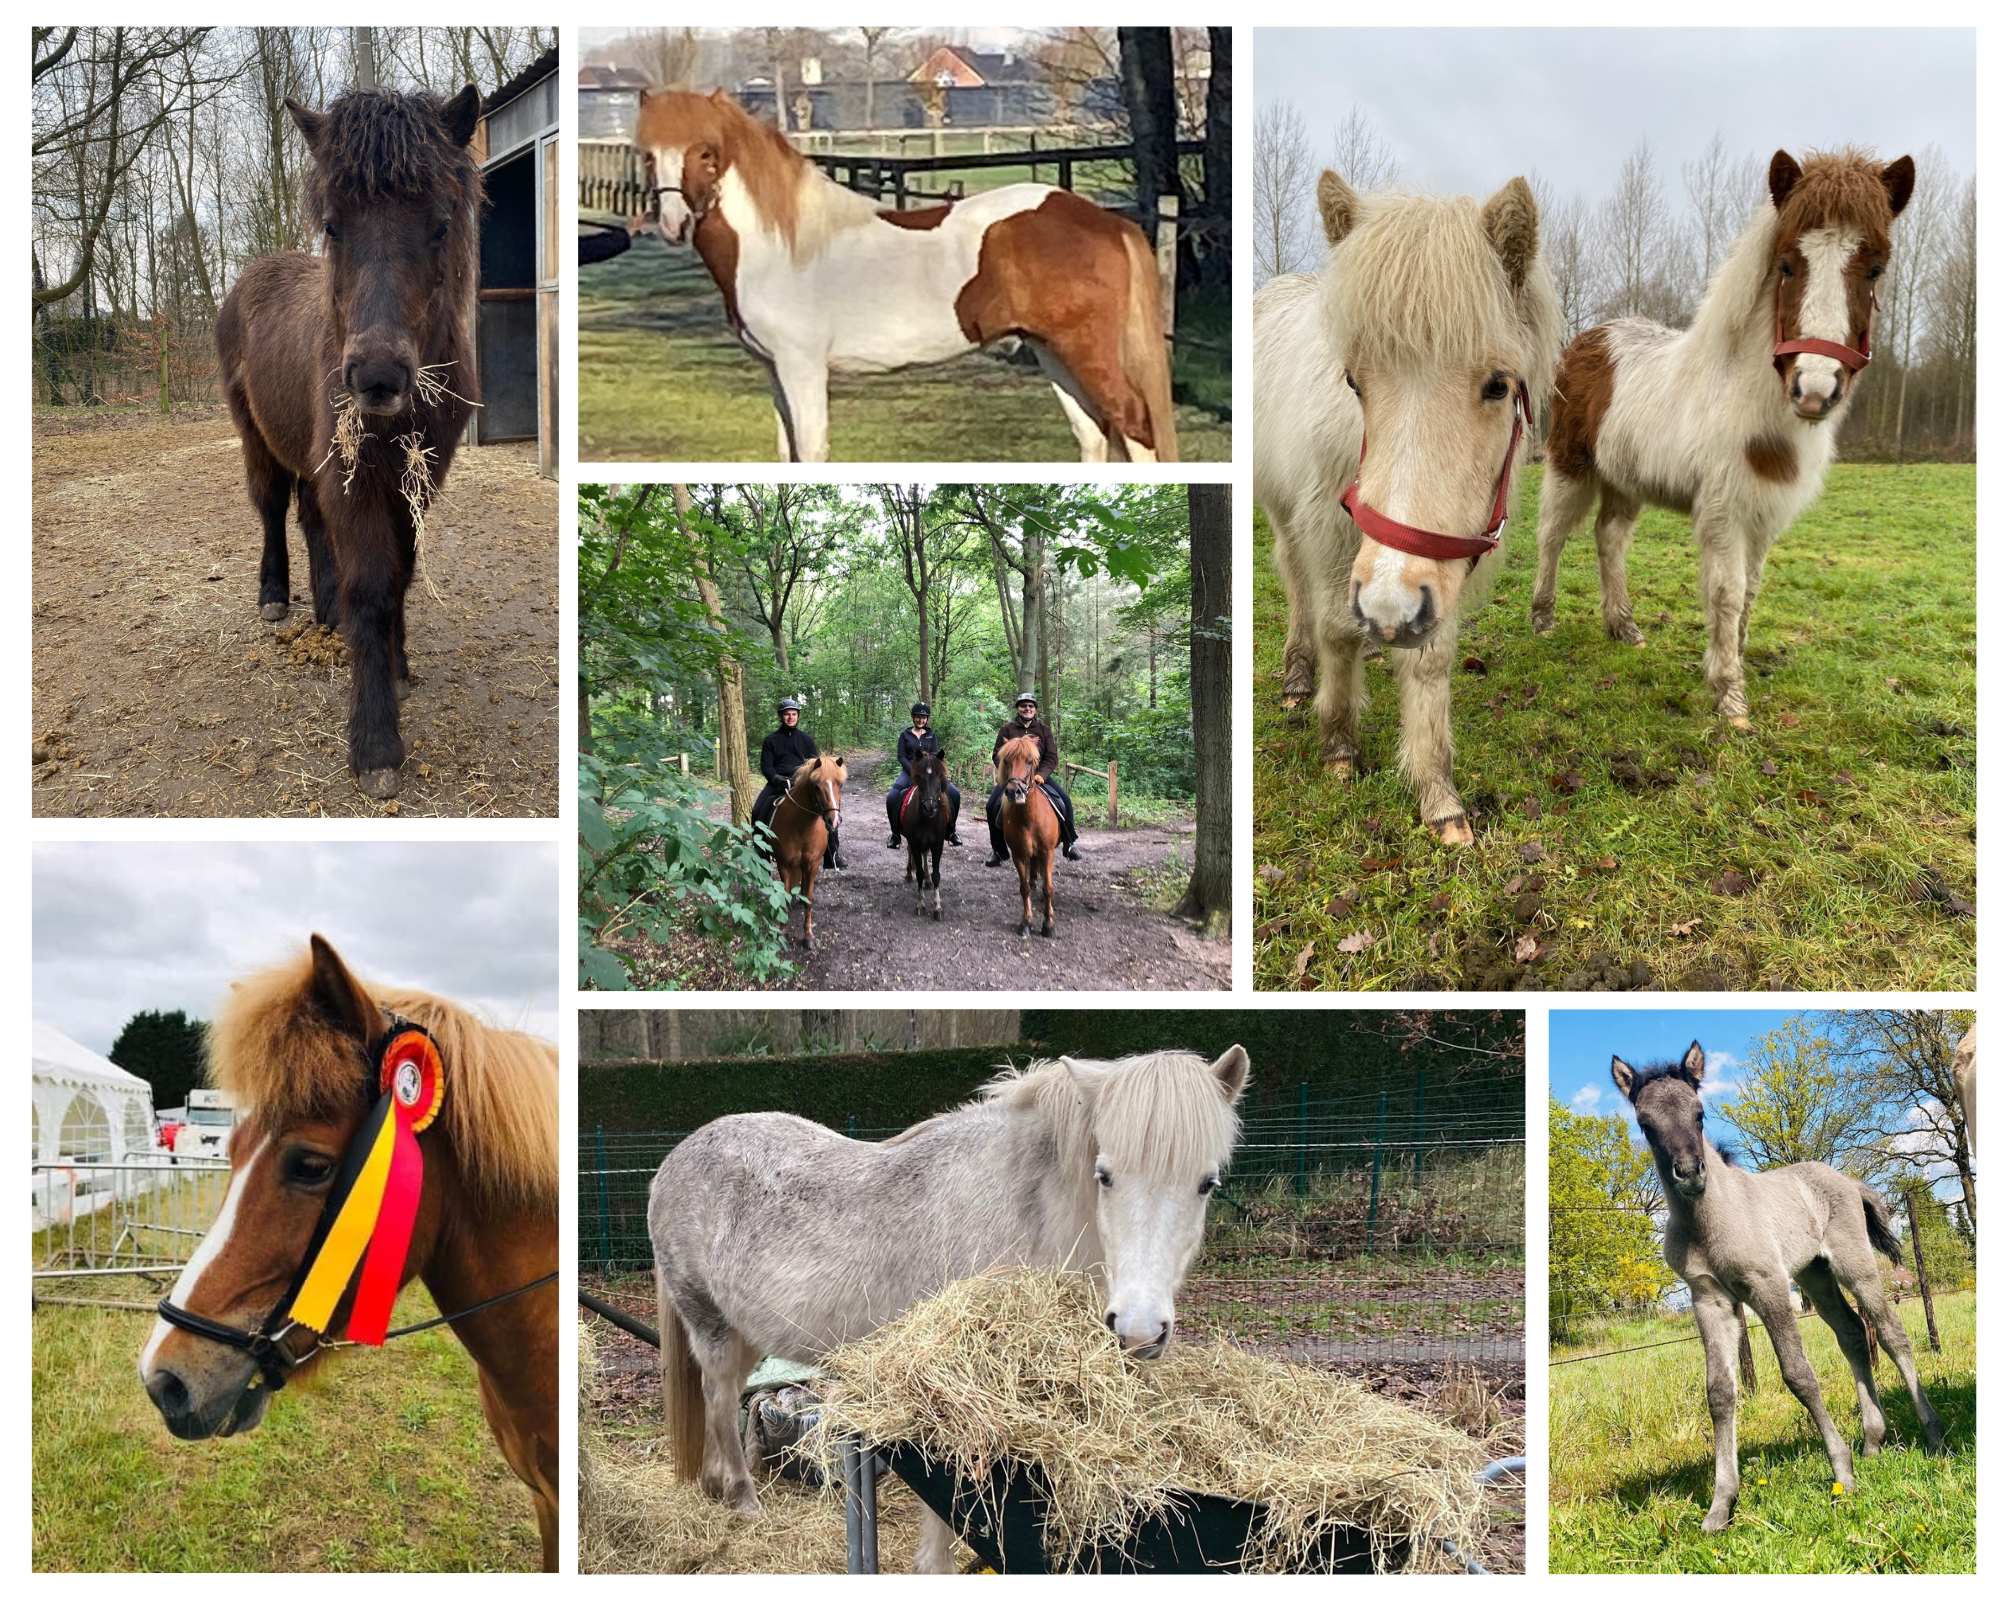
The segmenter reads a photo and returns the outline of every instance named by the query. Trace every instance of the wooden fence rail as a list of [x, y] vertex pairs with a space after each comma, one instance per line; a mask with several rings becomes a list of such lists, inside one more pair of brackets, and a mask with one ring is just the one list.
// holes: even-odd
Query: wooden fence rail
[[1093, 769], [1076, 762], [1065, 759], [1063, 763], [1067, 773], [1072, 775], [1079, 772], [1106, 779], [1108, 791], [1107, 802], [1107, 823], [1113, 828], [1117, 827], [1118, 764], [1115, 759], [1107, 762], [1107, 770]]

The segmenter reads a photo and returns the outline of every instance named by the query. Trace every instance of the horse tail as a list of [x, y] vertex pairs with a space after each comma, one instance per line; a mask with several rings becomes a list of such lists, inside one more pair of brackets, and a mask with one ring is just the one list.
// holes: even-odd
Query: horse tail
[[1153, 450], [1158, 461], [1180, 461], [1172, 388], [1171, 363], [1161, 313], [1158, 271], [1152, 250], [1136, 226], [1122, 229], [1128, 260], [1128, 306], [1120, 343], [1121, 366], [1146, 405], [1153, 432]]
[[1903, 1262], [1900, 1242], [1892, 1227], [1886, 1205], [1874, 1189], [1866, 1184], [1860, 1184], [1870, 1243], [1898, 1267]]
[[705, 1405], [700, 1372], [679, 1315], [667, 1293], [662, 1269], [656, 1262], [655, 1275], [658, 1300], [662, 1395], [676, 1478], [683, 1483], [698, 1483], [703, 1469], [706, 1424]]

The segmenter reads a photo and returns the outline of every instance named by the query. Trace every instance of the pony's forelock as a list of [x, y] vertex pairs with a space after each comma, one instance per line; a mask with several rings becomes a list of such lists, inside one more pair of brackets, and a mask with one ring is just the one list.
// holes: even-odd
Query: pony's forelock
[[1072, 1135], [1087, 1132], [1119, 1166], [1134, 1166], [1147, 1177], [1172, 1177], [1197, 1166], [1215, 1170], [1225, 1165], [1241, 1131], [1238, 1116], [1207, 1061], [1191, 1051], [1164, 1051], [1107, 1061], [1039, 1060], [1022, 1069], [1010, 1069], [982, 1088], [981, 1099], [1017, 1107], [1038, 1105], [1058, 1123], [1070, 1122]]

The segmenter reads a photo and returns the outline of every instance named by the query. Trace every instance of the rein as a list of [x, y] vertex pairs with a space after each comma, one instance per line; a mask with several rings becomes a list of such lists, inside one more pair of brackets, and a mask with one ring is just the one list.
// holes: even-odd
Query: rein
[[1828, 357], [1840, 363], [1852, 378], [1871, 363], [1872, 325], [1876, 309], [1876, 294], [1871, 286], [1868, 317], [1858, 349], [1834, 341], [1808, 338], [1785, 340], [1783, 334], [1782, 279], [1774, 308], [1775, 338], [1772, 360], [1774, 368], [1782, 374], [1784, 358], [1789, 355], [1808, 353]]
[[787, 788], [780, 802], [789, 801], [803, 811], [824, 821], [837, 814], [837, 807], [825, 809], [815, 809], [796, 797], [795, 790], [801, 769], [796, 769], [787, 783]]
[[1353, 480], [1341, 496], [1340, 503], [1363, 534], [1378, 543], [1412, 555], [1434, 560], [1466, 559], [1475, 567], [1482, 556], [1499, 547], [1504, 530], [1511, 474], [1525, 425], [1534, 420], [1524, 381], [1516, 384], [1513, 428], [1503, 465], [1497, 481], [1492, 512], [1483, 535], [1473, 536], [1442, 534], [1417, 528], [1391, 518], [1367, 505], [1360, 497], [1359, 474], [1366, 457], [1367, 442], [1364, 430], [1361, 453]]
[[[284, 1295], [257, 1328], [242, 1328], [194, 1313], [163, 1297], [156, 1308], [162, 1320], [183, 1331], [245, 1352], [256, 1364], [268, 1390], [282, 1389], [292, 1373], [327, 1349], [374, 1346], [459, 1319], [554, 1281], [555, 1273], [443, 1316], [393, 1331], [386, 1326], [397, 1294], [422, 1193], [423, 1161], [417, 1137], [434, 1122], [446, 1093], [443, 1064], [433, 1038], [419, 1025], [391, 1012], [388, 1030], [375, 1056], [380, 1096], [344, 1153], [312, 1237]], [[359, 1273], [346, 1339], [326, 1337], [335, 1309]], [[290, 1337], [303, 1327], [311, 1338], [295, 1351]]]

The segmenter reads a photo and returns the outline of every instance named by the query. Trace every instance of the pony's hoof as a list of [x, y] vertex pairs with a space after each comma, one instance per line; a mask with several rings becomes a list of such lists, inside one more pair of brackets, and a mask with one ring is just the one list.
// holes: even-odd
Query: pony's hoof
[[1643, 633], [1631, 619], [1610, 622], [1607, 626], [1608, 636], [1614, 641], [1638, 648], [1646, 648], [1646, 641]]
[[1045, 926], [1039, 931], [1044, 938], [1052, 939], [1054, 935], [1054, 931], [1052, 926]]
[[1748, 715], [1730, 715], [1727, 720], [1730, 726], [1737, 731], [1746, 732], [1752, 727]]
[[1474, 841], [1474, 836], [1463, 814], [1430, 824], [1438, 834], [1441, 843], [1448, 845], [1471, 845]]
[[1706, 1533], [1719, 1533], [1725, 1531], [1731, 1524], [1731, 1512], [1719, 1510], [1711, 1510], [1701, 1523], [1701, 1530]]
[[286, 602], [279, 601], [260, 604], [259, 613], [260, 618], [268, 622], [284, 621], [288, 615], [289, 607]]
[[1305, 704], [1310, 697], [1309, 694], [1286, 691], [1281, 697], [1280, 703], [1282, 709], [1288, 712], [1297, 710]]
[[357, 781], [363, 793], [376, 800], [388, 800], [396, 798], [400, 791], [400, 769], [391, 767], [383, 767], [362, 772], [357, 775]]
[[1535, 606], [1531, 615], [1532, 630], [1537, 634], [1545, 635], [1553, 632], [1554, 624], [1553, 607]]
[[933, 909], [930, 913], [934, 922], [941, 921], [941, 911], [937, 909]]
[[1018, 937], [1025, 941], [1030, 935], [1030, 927], [1024, 923], [1018, 930]]

